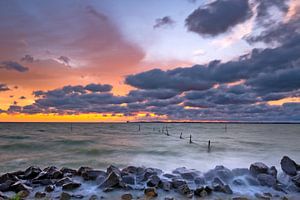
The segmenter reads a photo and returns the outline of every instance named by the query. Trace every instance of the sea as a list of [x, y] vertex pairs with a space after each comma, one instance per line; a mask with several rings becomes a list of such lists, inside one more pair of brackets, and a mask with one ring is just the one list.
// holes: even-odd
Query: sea
[[[110, 165], [115, 165], [121, 168], [129, 165], [159, 168], [167, 172], [183, 166], [190, 169], [196, 169], [204, 172], [218, 165], [223, 165], [229, 169], [249, 167], [252, 162], [263, 162], [269, 166], [276, 166], [280, 171], [280, 160], [285, 154], [300, 164], [300, 124], [262, 124], [224, 123], [0, 123], [0, 173], [18, 170], [23, 170], [32, 165], [42, 167], [50, 166], [78, 168], [82, 166], [88, 166], [98, 169], [105, 169]], [[210, 140], [210, 148], [207, 146]]]

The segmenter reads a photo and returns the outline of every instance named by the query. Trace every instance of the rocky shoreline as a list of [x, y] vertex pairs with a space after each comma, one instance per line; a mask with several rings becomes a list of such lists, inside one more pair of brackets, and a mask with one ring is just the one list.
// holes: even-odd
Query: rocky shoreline
[[89, 200], [104, 199], [120, 199], [124, 200], [139, 199], [163, 199], [167, 200], [178, 199], [229, 199], [236, 200], [259, 199], [300, 199], [300, 165], [285, 155], [280, 162], [282, 172], [278, 173], [277, 169], [273, 166], [269, 167], [263, 163], [257, 162], [250, 165], [249, 169], [245, 168], [238, 168], [230, 170], [223, 166], [217, 166], [213, 169], [203, 173], [194, 169], [178, 168], [170, 173], [164, 173], [161, 169], [131, 166], [121, 169], [114, 166], [109, 166], [106, 171], [93, 169], [89, 167], [81, 167], [77, 170], [63, 167], [59, 169], [53, 165], [42, 170], [38, 167], [32, 166], [23, 171], [10, 172], [0, 175], [0, 200], [9, 199], [15, 200], [22, 199], [58, 199], [62, 200], [75, 199], [85, 199]]

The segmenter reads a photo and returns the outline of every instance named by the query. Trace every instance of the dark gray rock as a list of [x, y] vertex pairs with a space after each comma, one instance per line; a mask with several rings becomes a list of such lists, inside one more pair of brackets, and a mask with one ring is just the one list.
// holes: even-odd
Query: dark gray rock
[[268, 166], [267, 167], [264, 163], [260, 162], [257, 162], [250, 165], [250, 172], [253, 176], [257, 176], [259, 174], [267, 174], [269, 169]]
[[70, 200], [72, 196], [68, 193], [64, 192], [62, 192], [60, 196], [60, 200]]
[[10, 181], [15, 182], [19, 181], [19, 178], [16, 176], [9, 173], [7, 173], [0, 176], [0, 184], [4, 183], [9, 180]]
[[126, 175], [122, 177], [122, 181], [127, 184], [134, 185], [135, 183], [135, 179], [133, 175]]
[[98, 176], [96, 179], [96, 184], [100, 185], [105, 181], [106, 177], [107, 176]]
[[92, 168], [84, 166], [80, 167], [77, 171], [76, 175], [77, 175], [81, 176], [83, 172], [90, 170], [94, 170]]
[[272, 175], [275, 179], [277, 178], [277, 174], [278, 172], [275, 166], [271, 166], [268, 170], [268, 174]]
[[32, 180], [32, 184], [45, 185], [50, 185], [54, 183], [55, 182], [50, 179], [43, 179], [41, 180]]
[[154, 168], [146, 168], [144, 172], [143, 179], [142, 181], [146, 181], [148, 180], [150, 176], [157, 175], [158, 175], [162, 174], [162, 170]]
[[203, 177], [197, 177], [197, 179], [196, 177], [194, 181], [196, 185], [205, 185], [206, 183], [205, 178]]
[[217, 192], [221, 192], [227, 194], [233, 194], [233, 192], [229, 186], [229, 185], [224, 184], [220, 179], [216, 177], [216, 179], [215, 177], [212, 183], [212, 186], [213, 190]]
[[154, 175], [150, 176], [148, 181], [147, 182], [147, 186], [152, 187], [157, 187], [160, 181], [160, 179], [157, 175]]
[[295, 176], [297, 173], [297, 166], [296, 162], [291, 159], [287, 156], [284, 156], [281, 160], [281, 162], [280, 162], [282, 170], [287, 174], [291, 176]]
[[245, 176], [245, 179], [248, 184], [252, 186], [256, 186], [260, 185], [260, 184], [257, 179], [251, 176]]
[[275, 185], [276, 183], [276, 178], [275, 180], [274, 176], [267, 174], [258, 174], [257, 177], [258, 180], [262, 186], [267, 186], [271, 187]]
[[49, 193], [54, 191], [55, 190], [55, 186], [53, 185], [49, 185], [45, 187], [45, 192], [48, 192]]
[[192, 193], [192, 192], [188, 185], [189, 184], [182, 184], [184, 185], [180, 185], [177, 189], [177, 192], [181, 193], [179, 194], [188, 195]]
[[63, 174], [67, 174], [76, 175], [77, 174], [77, 170], [65, 167], [61, 168], [60, 170]]
[[2, 192], [6, 192], [10, 190], [11, 184], [12, 186], [15, 182], [16, 181], [8, 180], [7, 181], [1, 184], [0, 185], [0, 191]]
[[115, 166], [114, 165], [110, 165], [107, 169], [107, 174], [109, 174], [113, 172], [119, 175], [120, 177], [121, 175], [121, 170]]
[[186, 181], [185, 181], [181, 179], [173, 179], [172, 182], [172, 187], [176, 188], [175, 189], [182, 185], [186, 184]]
[[167, 173], [162, 175], [164, 176], [162, 177], [170, 178], [170, 179], [174, 178], [178, 178], [181, 176]]
[[99, 200], [99, 197], [97, 195], [94, 195], [90, 196], [89, 200]]
[[71, 183], [72, 181], [72, 179], [68, 177], [64, 177], [66, 178], [63, 178], [57, 181], [56, 180], [56, 184], [55, 182], [56, 186], [61, 186], [67, 183]]
[[41, 172], [42, 171], [41, 169], [37, 167], [32, 166], [28, 168], [27, 168], [24, 173], [23, 179], [33, 179], [38, 176]]
[[121, 180], [121, 179], [120, 175], [115, 172], [116, 171], [111, 171], [111, 172], [108, 176], [100, 186], [102, 188], [111, 188], [119, 186], [119, 184]]
[[10, 191], [13, 191], [17, 193], [23, 190], [28, 191], [32, 190], [32, 188], [19, 181], [15, 183], [12, 185], [11, 184]]
[[26, 199], [30, 194], [31, 193], [27, 190], [23, 190], [19, 191], [16, 195], [17, 196], [21, 199]]
[[95, 179], [99, 176], [106, 176], [106, 172], [99, 170], [86, 170], [82, 172], [81, 175], [82, 176], [84, 180], [97, 180]]
[[164, 190], [165, 191], [170, 191], [172, 187], [172, 184], [167, 180], [162, 179], [159, 183], [158, 187], [159, 185], [159, 189], [160, 188]]
[[148, 187], [150, 188], [147, 188], [144, 190], [144, 194], [148, 197], [157, 197], [158, 195], [156, 189], [157, 188], [152, 187]]
[[39, 198], [38, 199], [46, 197], [46, 193], [42, 192], [36, 192], [35, 194], [35, 198]]
[[69, 183], [65, 183], [62, 187], [63, 190], [73, 190], [80, 187], [81, 185], [81, 183], [75, 182], [71, 182]]
[[132, 200], [133, 198], [132, 194], [128, 193], [124, 194], [121, 196], [121, 198], [123, 200]]
[[232, 181], [233, 185], [240, 186], [245, 186], [246, 184], [244, 180], [239, 178], [237, 178]]
[[298, 187], [300, 188], [300, 174], [297, 175], [293, 177], [292, 178], [293, 183]]

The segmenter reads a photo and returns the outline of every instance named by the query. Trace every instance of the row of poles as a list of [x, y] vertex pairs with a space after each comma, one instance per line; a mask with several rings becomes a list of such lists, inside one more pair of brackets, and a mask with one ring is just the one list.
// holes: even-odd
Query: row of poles
[[[166, 126], [161, 129], [158, 129], [159, 132], [161, 133], [161, 132], [168, 136], [172, 136], [169, 134], [168, 127]], [[212, 141], [208, 140], [207, 147], [207, 151], [210, 152], [211, 150], [211, 142]], [[192, 134], [190, 134], [189, 139], [189, 144], [193, 144], [194, 143], [192, 139]], [[186, 139], [183, 137], [183, 133], [181, 131], [179, 138], [180, 139]], [[139, 126], [138, 131], [141, 131], [141, 126], [139, 123]], [[227, 126], [225, 123], [225, 127], [224, 128], [226, 132], [227, 130]], [[155, 131], [155, 128], [153, 128], [153, 131]]]

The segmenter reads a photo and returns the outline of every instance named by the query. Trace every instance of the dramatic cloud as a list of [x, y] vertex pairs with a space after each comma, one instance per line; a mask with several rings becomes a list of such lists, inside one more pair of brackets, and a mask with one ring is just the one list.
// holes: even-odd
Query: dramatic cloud
[[108, 92], [112, 90], [112, 86], [107, 84], [90, 84], [86, 86], [85, 86], [84, 90], [85, 89], [92, 92]]
[[252, 13], [249, 4], [248, 0], [217, 0], [203, 7], [202, 6], [197, 9], [187, 17], [186, 21], [186, 25], [189, 31], [195, 32], [200, 35], [204, 35], [213, 36], [223, 33], [227, 31], [232, 27], [240, 23], [244, 22], [251, 17]]
[[0, 92], [11, 90], [6, 86], [8, 85], [4, 84], [0, 83]]
[[31, 63], [35, 61], [34, 60], [33, 56], [27, 54], [26, 56], [25, 54], [25, 56], [21, 58], [21, 61], [27, 62]]
[[153, 27], [154, 29], [166, 26], [170, 26], [174, 24], [176, 22], [172, 19], [170, 18], [172, 17], [166, 16], [165, 17], [156, 19], [155, 24]]
[[65, 56], [61, 56], [57, 59], [67, 65], [69, 65], [69, 63], [71, 60], [69, 57]]
[[4, 62], [0, 62], [0, 69], [13, 70], [11, 71], [25, 72], [29, 70], [27, 67], [23, 66], [20, 64], [16, 62], [10, 61], [2, 61]]

